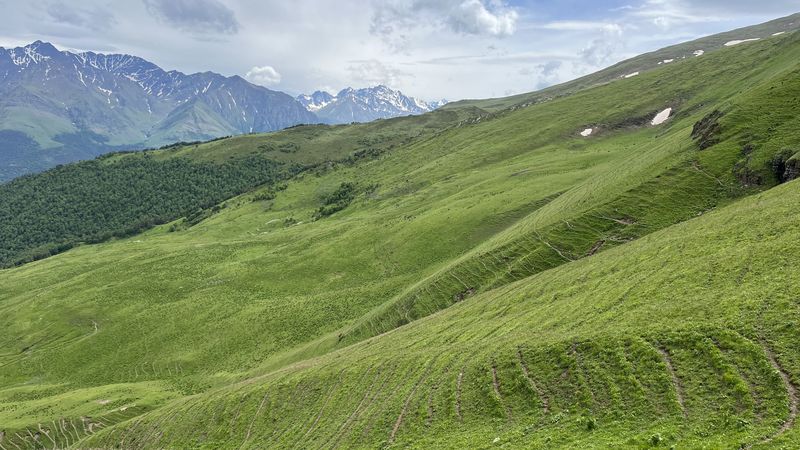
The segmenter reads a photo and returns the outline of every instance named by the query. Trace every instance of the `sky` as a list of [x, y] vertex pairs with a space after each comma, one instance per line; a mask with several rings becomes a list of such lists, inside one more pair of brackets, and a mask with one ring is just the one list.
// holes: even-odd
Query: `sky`
[[213, 71], [229, 76], [240, 75], [254, 83], [295, 95], [321, 89], [334, 93], [343, 88], [384, 84], [425, 100], [498, 97], [536, 90], [587, 74], [633, 56], [668, 45], [800, 12], [800, 0], [349, 0], [0, 0], [0, 47], [16, 47], [41, 39], [62, 49], [134, 54], [168, 69], [187, 73]]

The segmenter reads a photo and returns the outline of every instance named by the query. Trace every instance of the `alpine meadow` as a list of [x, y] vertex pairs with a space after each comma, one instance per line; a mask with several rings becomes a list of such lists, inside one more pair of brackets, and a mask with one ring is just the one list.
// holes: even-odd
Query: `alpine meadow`
[[[417, 113], [360, 123], [283, 124], [289, 128], [139, 150], [125, 149], [16, 178], [0, 185], [0, 450], [77, 448], [388, 449], [607, 449], [800, 449], [800, 13], [758, 25], [716, 34], [637, 56], [592, 74], [526, 94], [421, 107]], [[314, 117], [285, 94], [279, 98], [295, 117]], [[191, 132], [205, 139], [223, 134]]]

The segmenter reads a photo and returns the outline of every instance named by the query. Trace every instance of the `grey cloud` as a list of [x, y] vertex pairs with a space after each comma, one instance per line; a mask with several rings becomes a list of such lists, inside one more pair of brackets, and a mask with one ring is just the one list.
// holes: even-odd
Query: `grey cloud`
[[104, 31], [115, 25], [117, 21], [113, 13], [101, 6], [86, 8], [68, 5], [61, 1], [45, 3], [44, 9], [49, 18], [56, 23], [64, 24], [96, 31]]
[[184, 31], [198, 33], [209, 32], [223, 34], [236, 34], [241, 27], [232, 10], [217, 0], [142, 0], [150, 14], [159, 19]]

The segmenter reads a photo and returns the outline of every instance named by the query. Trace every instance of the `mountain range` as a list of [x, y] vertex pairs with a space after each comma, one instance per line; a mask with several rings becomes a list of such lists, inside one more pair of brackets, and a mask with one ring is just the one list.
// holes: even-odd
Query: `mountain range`
[[199, 141], [232, 135], [280, 130], [297, 124], [358, 122], [430, 111], [435, 106], [406, 97], [384, 86], [359, 90], [347, 89], [332, 99], [329, 105], [315, 109], [287, 94], [253, 84], [238, 76], [227, 77], [213, 72], [186, 74], [176, 71], [167, 71], [144, 59], [131, 55], [60, 51], [50, 43], [37, 41], [27, 46], [8, 49], [0, 48], [0, 182], [27, 173], [39, 171], [58, 164], [90, 158], [109, 151], [156, 147], [183, 141]]
[[443, 100], [435, 102], [427, 102], [403, 95], [400, 91], [393, 90], [382, 84], [375, 87], [358, 89], [347, 88], [334, 95], [324, 91], [317, 91], [310, 95], [301, 95], [296, 98], [307, 110], [314, 113], [326, 123], [335, 124], [357, 122], [368, 122], [374, 120], [409, 115], [421, 114], [432, 111], [446, 104], [448, 100]]

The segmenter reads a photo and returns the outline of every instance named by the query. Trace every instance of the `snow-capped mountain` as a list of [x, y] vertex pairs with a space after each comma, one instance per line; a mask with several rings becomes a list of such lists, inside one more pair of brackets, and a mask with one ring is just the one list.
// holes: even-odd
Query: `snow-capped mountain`
[[332, 94], [322, 91], [316, 91], [310, 95], [301, 95], [295, 98], [307, 109], [312, 112], [316, 112], [331, 103], [335, 98]]
[[301, 123], [316, 123], [320, 120], [289, 95], [251, 84], [239, 76], [227, 77], [211, 72], [191, 74], [165, 70], [141, 58], [128, 55], [60, 51], [48, 43], [38, 41], [26, 46], [10, 49], [0, 48], [0, 181], [21, 174], [43, 169], [56, 164], [94, 156], [114, 149], [152, 147], [180, 141], [200, 140], [241, 133], [273, 131]]
[[327, 92], [317, 91], [310, 95], [301, 95], [296, 98], [308, 111], [313, 112], [321, 119], [328, 123], [368, 122], [373, 120], [426, 113], [446, 104], [446, 100], [430, 103], [406, 96], [399, 91], [393, 90], [383, 85], [359, 89], [346, 88], [334, 96]]

